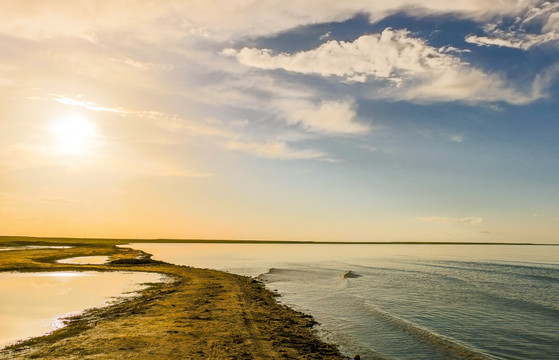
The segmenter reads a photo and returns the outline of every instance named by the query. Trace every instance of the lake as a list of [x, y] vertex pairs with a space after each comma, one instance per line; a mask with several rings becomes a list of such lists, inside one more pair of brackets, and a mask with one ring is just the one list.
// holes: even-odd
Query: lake
[[155, 259], [177, 264], [222, 270], [258, 278], [271, 290], [277, 290], [281, 295], [280, 301], [296, 309], [312, 315], [321, 325], [317, 330], [324, 340], [338, 344], [342, 352], [351, 356], [356, 353], [367, 359], [544, 359], [559, 358], [559, 247], [551, 246], [439, 245], [371, 245], [243, 244], [143, 244], [129, 245], [154, 255]]

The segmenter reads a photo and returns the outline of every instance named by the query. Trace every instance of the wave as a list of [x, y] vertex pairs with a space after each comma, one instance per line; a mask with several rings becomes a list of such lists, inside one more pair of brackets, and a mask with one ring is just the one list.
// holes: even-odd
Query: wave
[[483, 360], [494, 359], [494, 358], [472, 349], [456, 341], [414, 323], [382, 310], [375, 305], [371, 304], [367, 304], [367, 309], [372, 316], [386, 323], [393, 325], [406, 332], [424, 341], [428, 342], [440, 350], [451, 354], [456, 357], [471, 360]]
[[558, 283], [559, 281], [559, 269], [550, 267], [540, 266], [543, 264], [534, 264], [530, 265], [522, 264], [515, 264], [495, 262], [469, 262], [447, 261], [442, 261], [439, 263], [427, 263], [410, 262], [410, 264], [427, 266], [435, 268], [441, 268], [482, 273], [496, 274], [510, 276], [516, 276], [522, 278], [528, 278]]
[[280, 274], [285, 273], [291, 271], [288, 269], [277, 268], [271, 267], [273, 268], [269, 268], [266, 273], [260, 274], [263, 275], [276, 274]]
[[286, 273], [290, 271], [291, 270], [279, 268], [272, 268], [274, 267], [270, 268], [264, 273], [260, 274], [255, 278], [258, 280], [266, 282], [270, 281], [269, 275], [273, 275]]

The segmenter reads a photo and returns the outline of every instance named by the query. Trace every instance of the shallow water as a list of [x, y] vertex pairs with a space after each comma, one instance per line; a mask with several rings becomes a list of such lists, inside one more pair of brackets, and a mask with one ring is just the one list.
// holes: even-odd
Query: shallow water
[[57, 329], [64, 325], [63, 317], [81, 312], [86, 309], [106, 305], [117, 298], [134, 296], [140, 290], [146, 287], [145, 283], [162, 281], [164, 277], [160, 274], [137, 272], [73, 272], [18, 273], [0, 273], [0, 348], [20, 340], [41, 335]]
[[57, 263], [66, 264], [71, 264], [92, 265], [99, 265], [106, 264], [108, 261], [110, 257], [108, 256], [84, 256], [82, 257], [76, 257], [61, 259], [56, 261]]
[[320, 334], [325, 339], [340, 345], [340, 349], [347, 355], [358, 353], [365, 359], [383, 358], [394, 359], [455, 359], [478, 358], [501, 359], [559, 359], [559, 247], [536, 246], [414, 245], [320, 245], [214, 244], [131, 244], [135, 248], [153, 254], [155, 259], [179, 264], [218, 269], [260, 278], [269, 288], [278, 290], [284, 303], [312, 315], [321, 323]]

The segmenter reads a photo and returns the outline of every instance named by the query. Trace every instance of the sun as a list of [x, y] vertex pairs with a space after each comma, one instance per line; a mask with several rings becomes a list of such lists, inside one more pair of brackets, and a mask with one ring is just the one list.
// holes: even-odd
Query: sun
[[66, 155], [82, 155], [90, 148], [94, 145], [95, 139], [97, 136], [97, 130], [95, 124], [94, 124], [84, 117], [78, 114], [72, 114], [63, 118], [59, 118], [54, 120], [49, 127], [57, 152]]

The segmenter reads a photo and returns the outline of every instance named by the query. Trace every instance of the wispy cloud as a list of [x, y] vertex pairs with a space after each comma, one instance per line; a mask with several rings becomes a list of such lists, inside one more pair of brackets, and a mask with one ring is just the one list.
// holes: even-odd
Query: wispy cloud
[[[211, 118], [199, 119], [195, 121], [177, 115], [154, 110], [138, 110], [121, 107], [109, 107], [83, 99], [78, 100], [64, 96], [51, 94], [54, 101], [67, 105], [79, 107], [94, 111], [104, 111], [118, 114], [124, 117], [133, 117], [143, 119], [152, 122], [155, 127], [171, 133], [180, 133], [191, 136], [204, 136], [216, 138], [215, 145], [230, 150], [237, 151], [263, 158], [282, 160], [316, 160], [333, 162], [338, 161], [325, 153], [316, 149], [300, 148], [294, 147], [284, 140], [271, 140], [260, 142], [246, 139], [244, 129], [249, 123], [247, 119], [231, 121], [228, 129], [221, 120]], [[289, 124], [300, 124], [306, 129], [313, 132], [328, 134], [359, 134], [369, 131], [369, 126], [359, 123], [355, 120], [356, 114], [353, 108], [353, 102], [324, 102], [315, 107], [305, 102], [298, 102], [298, 107], [287, 115]], [[196, 172], [163, 162], [156, 162], [147, 160], [129, 168], [127, 172], [139, 176], [200, 177], [214, 176], [210, 172]], [[160, 144], [168, 144], [169, 142], [159, 137], [157, 141], [148, 139], [157, 139], [152, 135], [148, 138], [144, 137], [144, 141], [153, 142]], [[299, 136], [286, 136], [292, 142], [306, 138]]]
[[548, 44], [559, 46], [559, 3], [543, 1], [539, 1], [531, 7], [526, 9], [526, 11], [515, 18], [514, 23], [505, 27], [499, 22], [486, 25], [484, 29], [486, 36], [470, 35], [465, 38], [466, 42], [472, 43], [481, 46], [493, 46], [506, 47], [527, 50], [533, 47]]
[[[145, 161], [141, 163], [133, 165], [125, 165], [129, 168], [125, 171], [129, 174], [139, 177], [164, 177], [187, 178], [205, 178], [214, 176], [214, 174], [210, 172], [204, 172], [186, 169], [178, 164], [173, 164], [169, 162], [157, 161], [152, 160], [150, 161]], [[113, 171], [118, 168], [118, 163], [113, 166]]]
[[421, 221], [442, 224], [450, 224], [471, 225], [477, 225], [482, 223], [483, 219], [479, 217], [454, 218], [450, 217], [430, 216], [428, 217], [418, 217], [417, 219]]
[[[269, 141], [263, 142], [247, 141], [243, 133], [235, 130], [241, 130], [249, 124], [247, 120], [231, 121], [231, 129], [227, 129], [220, 121], [209, 118], [193, 121], [182, 117], [176, 114], [170, 114], [153, 110], [137, 110], [120, 107], [106, 107], [94, 102], [73, 99], [66, 97], [56, 97], [55, 101], [68, 105], [82, 107], [89, 110], [113, 112], [125, 116], [132, 116], [150, 120], [159, 128], [172, 132], [180, 132], [192, 135], [201, 135], [227, 140], [225, 148], [246, 153], [265, 158], [285, 160], [302, 159], [331, 161], [327, 154], [314, 149], [297, 149], [292, 147], [284, 141]], [[291, 114], [288, 121], [292, 123], [301, 123], [304, 127], [317, 132], [350, 134], [368, 131], [368, 126], [355, 122], [355, 112], [352, 108], [352, 103], [325, 102], [317, 108], [300, 108]], [[171, 171], [163, 169], [152, 169], [148, 171], [143, 170], [139, 173], [170, 174], [164, 176], [182, 176], [186, 177], [199, 176], [199, 173], [182, 172], [175, 169]], [[209, 176], [213, 174], [200, 173], [204, 176]]]
[[119, 108], [115, 108], [105, 107], [93, 102], [82, 100], [78, 100], [63, 96], [58, 96], [54, 94], [50, 94], [55, 96], [54, 100], [62, 104], [69, 105], [95, 111], [105, 111], [117, 113], [125, 115], [129, 113], [129, 111], [125, 109]]
[[110, 58], [109, 60], [116, 63], [125, 64], [139, 69], [146, 70], [160, 70], [169, 71], [174, 69], [174, 65], [170, 64], [159, 64], [155, 63], [136, 60], [129, 58]]
[[375, 146], [370, 145], [364, 144], [366, 145], [360, 145], [359, 147], [370, 152], [375, 152], [379, 149]]
[[451, 142], [462, 143], [464, 142], [464, 136], [460, 134], [455, 134], [453, 135], [448, 135], [447, 137], [447, 141]]
[[[109, 107], [101, 105], [95, 102], [84, 100], [78, 100], [69, 97], [52, 94], [50, 95], [54, 97], [54, 101], [67, 105], [84, 108], [88, 110], [109, 112], [119, 114], [124, 117], [131, 116], [152, 120], [155, 126], [171, 132], [183, 131], [203, 135], [227, 138], [235, 138], [239, 136], [238, 134], [228, 130], [221, 126], [210, 119], [203, 119], [196, 121], [190, 120], [180, 116], [179, 115], [156, 110], [142, 110], [119, 107]], [[235, 122], [232, 126], [239, 126]]]
[[62, 197], [58, 197], [48, 196], [46, 195], [39, 198], [38, 201], [43, 202], [53, 203], [64, 204], [74, 204], [83, 203], [83, 201], [67, 198]]
[[491, 46], [506, 47], [527, 50], [533, 47], [549, 43], [555, 43], [559, 44], [559, 32], [553, 31], [542, 34], [529, 34], [519, 31], [509, 31], [497, 29], [486, 31], [489, 36], [468, 35], [465, 39], [465, 41], [479, 46]]
[[[104, 43], [106, 30], [116, 34], [122, 29], [135, 29], [134, 35], [147, 42], [152, 43], [192, 37], [224, 41], [246, 36], [262, 36], [309, 24], [344, 21], [358, 14], [368, 14], [373, 23], [395, 13], [407, 11], [415, 16], [450, 13], [472, 19], [482, 20], [497, 15], [516, 15], [525, 8], [529, 8], [541, 1], [523, 1], [513, 6], [507, 1], [486, 2], [473, 0], [456, 1], [434, 0], [420, 3], [416, 0], [371, 1], [367, 0], [342, 1], [336, 0], [311, 0], [300, 2], [261, 1], [257, 3], [243, 0], [213, 1], [191, 1], [171, 0], [162, 2], [139, 1], [132, 6], [127, 0], [98, 1], [94, 7], [84, 2], [69, 2], [62, 0], [29, 3], [17, 0], [5, 0], [3, 16], [0, 26], [2, 32], [30, 38], [46, 39], [61, 36], [77, 37], [95, 43]], [[83, 20], [87, 13], [87, 21]]]
[[331, 35], [331, 31], [329, 31], [325, 33], [319, 37], [319, 40], [324, 40], [328, 39]]
[[355, 104], [350, 101], [322, 101], [319, 105], [299, 108], [288, 114], [288, 123], [295, 124], [301, 124], [304, 128], [314, 132], [329, 134], [340, 134], [351, 135], [364, 134], [369, 132], [371, 128], [365, 124], [357, 122], [356, 117]]
[[280, 141], [268, 141], [264, 143], [236, 141], [232, 141], [227, 144], [227, 148], [248, 153], [259, 157], [284, 160], [305, 160], [320, 159], [327, 160], [326, 154], [316, 150], [310, 149], [305, 149], [301, 150], [290, 147], [287, 143]]

